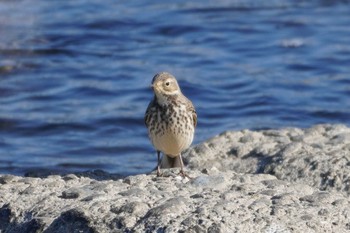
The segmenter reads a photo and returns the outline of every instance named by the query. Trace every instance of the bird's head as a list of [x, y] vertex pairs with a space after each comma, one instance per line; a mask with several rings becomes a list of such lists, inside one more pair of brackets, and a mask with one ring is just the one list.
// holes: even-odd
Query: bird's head
[[173, 95], [180, 94], [181, 92], [180, 88], [174, 76], [169, 73], [165, 72], [163, 72], [156, 74], [153, 78], [151, 87], [152, 87], [155, 94], [158, 98], [160, 98], [164, 96], [168, 96]]

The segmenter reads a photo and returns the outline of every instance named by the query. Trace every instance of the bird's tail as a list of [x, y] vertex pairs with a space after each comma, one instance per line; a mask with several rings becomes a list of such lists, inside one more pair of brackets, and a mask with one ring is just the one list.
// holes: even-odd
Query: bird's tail
[[181, 163], [180, 156], [172, 157], [171, 157], [167, 155], [163, 155], [161, 162], [161, 164], [160, 168], [170, 168], [181, 167]]

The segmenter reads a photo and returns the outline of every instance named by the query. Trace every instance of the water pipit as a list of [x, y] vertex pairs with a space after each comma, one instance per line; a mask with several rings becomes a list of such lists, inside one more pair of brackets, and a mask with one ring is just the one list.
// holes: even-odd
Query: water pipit
[[[151, 87], [153, 88], [154, 96], [147, 109], [145, 115], [145, 123], [148, 129], [148, 133], [151, 141], [157, 152], [158, 159], [157, 170], [157, 176], [161, 176], [160, 168], [181, 167], [180, 174], [183, 176], [187, 176], [184, 171], [184, 166], [181, 153], [189, 147], [193, 141], [194, 133], [197, 122], [197, 115], [192, 102], [183, 95], [176, 79], [170, 73], [162, 72], [155, 75], [153, 78]], [[162, 159], [160, 157], [160, 152], [164, 153]]]

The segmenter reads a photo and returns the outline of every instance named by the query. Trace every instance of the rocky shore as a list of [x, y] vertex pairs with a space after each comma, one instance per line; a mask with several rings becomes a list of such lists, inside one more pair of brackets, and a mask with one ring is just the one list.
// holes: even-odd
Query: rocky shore
[[100, 172], [91, 172], [61, 176], [49, 176], [45, 178], [21, 177], [10, 175], [0, 175], [0, 233], [35, 232], [261, 232], [267, 233], [292, 232], [350, 232], [350, 128], [343, 125], [317, 125], [309, 129], [289, 128], [274, 130], [251, 131], [247, 130], [226, 132], [191, 148], [184, 156], [191, 179], [178, 176], [178, 169], [166, 169], [162, 178], [151, 174], [143, 174], [120, 178]]

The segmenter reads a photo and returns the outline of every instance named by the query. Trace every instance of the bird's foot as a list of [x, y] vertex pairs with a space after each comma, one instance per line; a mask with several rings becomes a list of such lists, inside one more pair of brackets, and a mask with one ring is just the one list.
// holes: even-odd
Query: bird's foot
[[159, 171], [157, 171], [157, 177], [163, 177], [163, 173], [162, 173]]
[[186, 172], [185, 174], [185, 171], [181, 169], [179, 173], [179, 175], [183, 177], [183, 178], [187, 178], [192, 179]]

